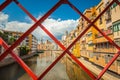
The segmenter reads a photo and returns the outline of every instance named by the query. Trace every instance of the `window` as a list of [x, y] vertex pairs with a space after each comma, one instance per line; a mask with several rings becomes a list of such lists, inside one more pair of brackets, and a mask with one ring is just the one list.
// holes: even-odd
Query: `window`
[[118, 59], [117, 63], [119, 67], [120, 65], [120, 61]]
[[99, 13], [101, 13], [101, 8], [99, 8]]
[[102, 17], [100, 17], [99, 21], [100, 19], [99, 24], [102, 24]]
[[117, 32], [118, 30], [118, 25], [116, 24], [117, 25], [113, 25], [113, 32]]
[[112, 4], [111, 9], [115, 8], [117, 5], [117, 3], [113, 3], [113, 6]]
[[92, 34], [92, 32], [88, 32], [87, 36], [90, 37]]
[[113, 30], [114, 32], [119, 31], [120, 31], [120, 23], [116, 23], [118, 24], [113, 25]]
[[120, 22], [118, 25], [118, 29], [120, 32]]

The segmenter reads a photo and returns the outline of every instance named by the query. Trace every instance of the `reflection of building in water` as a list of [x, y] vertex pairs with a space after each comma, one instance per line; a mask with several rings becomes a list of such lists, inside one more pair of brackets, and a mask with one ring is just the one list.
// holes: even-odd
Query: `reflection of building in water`
[[42, 38], [41, 41], [38, 45], [37, 47], [38, 51], [43, 50], [53, 50], [54, 48], [54, 43], [50, 42], [52, 41], [46, 40], [44, 43]]

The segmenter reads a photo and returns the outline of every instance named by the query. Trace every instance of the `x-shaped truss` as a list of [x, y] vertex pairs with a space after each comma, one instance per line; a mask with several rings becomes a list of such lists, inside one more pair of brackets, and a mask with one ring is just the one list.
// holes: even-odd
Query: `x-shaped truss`
[[[7, 0], [2, 4], [0, 6], [0, 11], [1, 11], [6, 7], [12, 2], [15, 2], [29, 17], [36, 23], [30, 27], [20, 38], [9, 47], [8, 46], [0, 37], [0, 43], [6, 50], [5, 52], [0, 55], [0, 62], [3, 59], [10, 53], [12, 56], [24, 69], [33, 79], [34, 80], [41, 80], [53, 67], [65, 54], [68, 54], [82, 69], [94, 80], [99, 80], [104, 74], [107, 70], [118, 57], [120, 54], [120, 47], [113, 41], [103, 32], [94, 24], [105, 12], [115, 1], [120, 7], [120, 2], [117, 0], [110, 1], [112, 2], [96, 17], [92, 22], [77, 9], [73, 4], [68, 1], [70, 0], [59, 0], [59, 2], [55, 5], [43, 16], [38, 20], [31, 15], [18, 1], [19, 0]], [[33, 31], [37, 28], [38, 25], [45, 33], [46, 31], [46, 34], [50, 36], [55, 42], [56, 43], [64, 50], [63, 53], [61, 53], [59, 57], [46, 69], [41, 75], [37, 77], [25, 63], [16, 55], [15, 54], [13, 51], [13, 49], [19, 45], [24, 39], [27, 36]], [[110, 61], [104, 68], [97, 77], [82, 64], [69, 50], [85, 33], [89, 30], [92, 25], [97, 31], [98, 31], [113, 45], [119, 50]], [[48, 16], [52, 14], [52, 12], [54, 12], [58, 7], [62, 5], [62, 4], [66, 4], [68, 5], [74, 10], [81, 16], [89, 23], [90, 23], [82, 33], [70, 44], [67, 48], [62, 45], [63, 44], [59, 42], [54, 36], [54, 35], [50, 34], [52, 33], [48, 31], [42, 24], [43, 21], [44, 23], [44, 20], [48, 18]]]

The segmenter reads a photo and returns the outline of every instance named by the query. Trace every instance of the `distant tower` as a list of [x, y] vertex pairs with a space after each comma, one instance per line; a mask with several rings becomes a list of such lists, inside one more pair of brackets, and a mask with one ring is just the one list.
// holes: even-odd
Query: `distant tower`
[[67, 32], [66, 30], [65, 35], [68, 36], [68, 31]]
[[39, 42], [43, 44], [43, 39], [42, 36], [40, 41], [42, 42]]

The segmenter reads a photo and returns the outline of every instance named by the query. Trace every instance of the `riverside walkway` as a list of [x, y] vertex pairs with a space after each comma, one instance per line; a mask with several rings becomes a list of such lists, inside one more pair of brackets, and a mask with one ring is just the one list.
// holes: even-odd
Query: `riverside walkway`
[[[102, 70], [102, 68], [101, 68], [97, 66], [96, 66], [88, 61], [87, 61], [82, 58], [78, 59], [86, 66], [87, 66], [88, 69], [98, 75]], [[109, 71], [107, 71], [103, 76], [102, 78], [105, 80], [120, 80], [120, 76], [115, 74], [116, 73], [113, 73]]]

